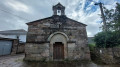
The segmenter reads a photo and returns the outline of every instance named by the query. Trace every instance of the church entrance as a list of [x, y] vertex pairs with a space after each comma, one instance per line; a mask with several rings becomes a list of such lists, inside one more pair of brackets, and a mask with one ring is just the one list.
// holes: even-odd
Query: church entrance
[[53, 45], [53, 59], [56, 60], [60, 60], [64, 59], [64, 44], [61, 42], [55, 42]]

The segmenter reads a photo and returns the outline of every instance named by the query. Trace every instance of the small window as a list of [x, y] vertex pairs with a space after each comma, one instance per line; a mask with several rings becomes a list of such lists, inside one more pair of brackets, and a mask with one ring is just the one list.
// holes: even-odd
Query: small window
[[57, 15], [61, 15], [61, 10], [57, 10]]

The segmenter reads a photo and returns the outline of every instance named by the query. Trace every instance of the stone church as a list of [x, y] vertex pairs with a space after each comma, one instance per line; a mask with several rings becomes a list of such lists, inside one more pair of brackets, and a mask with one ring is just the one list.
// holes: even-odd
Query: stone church
[[65, 7], [59, 3], [58, 4], [53, 6], [53, 15], [50, 17], [49, 17], [42, 19], [34, 21], [27, 23], [28, 27], [27, 39], [25, 49], [25, 60], [34, 61], [40, 61], [44, 60], [48, 61], [63, 60], [90, 60], [90, 53], [89, 48], [87, 44], [87, 38], [86, 27], [87, 25], [82, 23], [69, 18], [65, 15]]

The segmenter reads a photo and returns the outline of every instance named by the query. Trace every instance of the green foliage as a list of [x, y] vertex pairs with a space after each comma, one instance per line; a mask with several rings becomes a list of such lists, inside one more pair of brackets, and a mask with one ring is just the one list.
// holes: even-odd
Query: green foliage
[[113, 9], [109, 10], [104, 7], [104, 13], [106, 21], [107, 29], [109, 31], [120, 31], [120, 4], [118, 3], [116, 3], [116, 5], [115, 9]]
[[115, 31], [111, 32], [113, 31], [109, 31], [105, 32], [101, 32], [95, 35], [94, 41], [96, 42], [96, 46], [100, 48], [106, 48], [118, 46], [120, 45], [120, 33], [119, 35], [120, 32]]
[[108, 32], [101, 32], [95, 35], [94, 41], [96, 42], [96, 46], [100, 48], [106, 48], [118, 46], [120, 45], [120, 3], [116, 3], [116, 5], [115, 9], [113, 9], [109, 10], [104, 7], [104, 13], [106, 21], [107, 31]]
[[88, 45], [90, 49], [90, 51], [93, 51], [96, 45], [94, 44], [88, 44]]
[[119, 3], [115, 3], [117, 4], [114, 15], [114, 28], [116, 31], [120, 31], [120, 4]]

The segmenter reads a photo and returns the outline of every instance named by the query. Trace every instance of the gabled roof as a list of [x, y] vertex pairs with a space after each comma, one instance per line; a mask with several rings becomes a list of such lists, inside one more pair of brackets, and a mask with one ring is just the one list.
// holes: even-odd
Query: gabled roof
[[0, 37], [3, 38], [7, 38], [7, 36], [0, 34]]
[[87, 26], [87, 25], [78, 21], [74, 20], [70, 18], [67, 18], [70, 20], [78, 23], [83, 25]]
[[53, 17], [51, 16], [52, 17], [48, 17], [46, 18], [40, 19], [33, 21], [26, 23], [28, 25], [33, 23], [43, 21], [41, 20], [51, 19]]
[[[64, 19], [69, 20], [75, 22], [76, 22], [82, 25], [87, 26], [87, 25], [82, 23], [69, 18], [64, 15], [61, 14], [60, 16], [55, 14], [53, 16], [41, 19], [37, 20], [27, 23], [25, 24], [30, 25], [36, 22], [37, 23], [41, 22], [42, 20], [53, 19], [56, 17], [60, 18], [61, 20], [61, 17], [64, 21]], [[64, 9], [66, 8], [61, 4], [59, 3], [53, 6], [53, 11], [57, 9], [65, 10]], [[55, 11], [54, 13], [56, 13]]]
[[4, 35], [1, 35], [0, 33], [0, 40], [5, 40], [3, 39], [7, 40], [6, 39], [10, 40], [14, 40], [16, 38], [10, 38]]
[[12, 30], [0, 31], [0, 34], [5, 35], [26, 35], [27, 33], [28, 32], [23, 29], [19, 29], [17, 30]]
[[18, 39], [8, 38], [0, 37], [0, 40], [16, 40]]
[[64, 7], [60, 2], [59, 3], [54, 6], [60, 6]]
[[57, 4], [52, 7], [55, 8], [59, 8], [60, 7], [65, 9], [65, 7], [60, 3]]
[[[36, 22], [41, 22], [39, 21], [50, 19], [54, 19], [52, 18], [57, 16], [59, 15], [53, 15], [53, 16], [41, 19], [34, 21], [26, 23], [27, 25], [32, 24]], [[65, 16], [59, 16], [60, 17], [65, 17], [65, 18], [70, 20], [74, 22], [76, 22], [83, 25], [88, 26], [86, 24], [79, 22], [75, 20], [69, 18]]]

